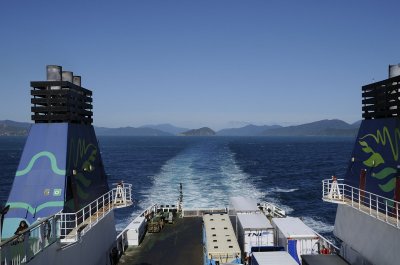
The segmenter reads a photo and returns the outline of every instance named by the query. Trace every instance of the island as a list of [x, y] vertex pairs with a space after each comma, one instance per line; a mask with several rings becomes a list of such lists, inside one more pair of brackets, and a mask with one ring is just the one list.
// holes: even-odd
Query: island
[[202, 127], [202, 128], [190, 130], [182, 133], [179, 135], [184, 136], [215, 136], [216, 134], [216, 132], [211, 129], [207, 127]]

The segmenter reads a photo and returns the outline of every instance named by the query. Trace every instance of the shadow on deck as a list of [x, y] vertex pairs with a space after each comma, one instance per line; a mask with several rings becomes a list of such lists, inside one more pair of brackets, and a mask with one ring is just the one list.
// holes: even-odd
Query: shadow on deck
[[120, 260], [118, 264], [141, 265], [156, 265], [160, 264], [177, 265], [185, 264], [202, 265], [203, 261], [202, 232], [202, 218], [196, 217], [191, 218], [176, 218], [174, 224], [167, 224], [160, 233], [147, 233], [140, 246], [136, 247], [129, 247]]

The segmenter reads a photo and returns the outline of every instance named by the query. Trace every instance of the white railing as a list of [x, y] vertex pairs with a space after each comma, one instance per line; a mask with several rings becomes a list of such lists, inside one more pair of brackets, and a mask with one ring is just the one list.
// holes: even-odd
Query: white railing
[[[118, 254], [121, 255], [125, 252], [126, 249], [129, 245], [129, 240], [134, 240], [128, 235], [128, 231], [132, 228], [128, 225], [126, 228], [117, 235], [116, 239]], [[139, 219], [145, 218], [145, 222], [146, 222], [152, 218], [156, 212], [158, 207], [157, 204], [153, 204], [139, 214], [131, 223], [135, 223], [140, 222]], [[139, 245], [140, 238], [143, 235], [141, 235], [139, 230], [136, 231], [138, 236], [137, 240]], [[136, 230], [137, 228], [136, 226], [134, 229]], [[144, 233], [146, 230], [145, 228]]]
[[205, 208], [203, 209], [183, 209], [182, 216], [183, 217], [202, 217], [204, 214], [209, 213], [227, 213], [229, 209], [225, 208]]
[[286, 213], [284, 210], [273, 204], [268, 202], [262, 202], [258, 205], [266, 216], [276, 217], [280, 217], [281, 218], [286, 217]]
[[[332, 242], [326, 238], [324, 237], [320, 234], [314, 231], [314, 232], [319, 238], [319, 247], [318, 252], [321, 252], [322, 247], [328, 249], [328, 253], [331, 254], [336, 254], [340, 255], [340, 248], [338, 247]], [[319, 254], [323, 254], [325, 253], [321, 253]]]
[[125, 207], [132, 204], [132, 184], [118, 183], [114, 188], [76, 213], [64, 213], [60, 212], [54, 215], [38, 221], [31, 226], [26, 230], [0, 243], [0, 265], [18, 265], [30, 261], [33, 257], [58, 240], [64, 243], [71, 243], [76, 241], [106, 215], [115, 208]]
[[348, 205], [370, 215], [395, 227], [400, 228], [400, 208], [400, 202], [363, 190], [351, 186], [343, 183], [344, 179], [339, 179], [335, 180], [331, 179], [326, 179], [322, 181], [323, 187], [323, 200], [329, 202], [344, 204]]
[[112, 189], [77, 212], [73, 213], [62, 213], [56, 214], [60, 224], [60, 240], [64, 243], [70, 243], [75, 242], [95, 225], [105, 216], [115, 208], [119, 208], [128, 206], [132, 204], [132, 184], [118, 183], [115, 188]]
[[26, 230], [0, 243], [0, 265], [16, 265], [29, 262], [33, 257], [55, 242], [56, 242], [59, 237], [59, 230], [58, 221], [56, 215], [38, 221]]

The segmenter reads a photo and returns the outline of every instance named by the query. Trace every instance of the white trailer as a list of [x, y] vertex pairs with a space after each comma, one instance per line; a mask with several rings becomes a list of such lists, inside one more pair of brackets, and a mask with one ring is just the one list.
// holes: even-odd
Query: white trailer
[[248, 214], [237, 214], [237, 220], [238, 228], [237, 235], [240, 247], [245, 257], [249, 256], [251, 252], [251, 247], [257, 247], [274, 246], [274, 229], [270, 222], [266, 217], [266, 216], [260, 213], [250, 213]]
[[272, 218], [272, 225], [275, 229], [275, 238], [276, 245], [284, 247], [287, 252], [300, 264], [301, 260], [301, 255], [308, 254], [318, 254], [318, 245], [319, 237], [311, 228], [306, 225], [298, 218], [290, 217], [284, 218]]

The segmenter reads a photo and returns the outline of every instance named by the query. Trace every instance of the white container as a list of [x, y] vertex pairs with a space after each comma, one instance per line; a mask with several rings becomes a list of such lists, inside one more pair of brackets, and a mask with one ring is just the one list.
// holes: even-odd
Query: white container
[[274, 246], [274, 229], [270, 222], [266, 217], [266, 216], [260, 213], [254, 213], [252, 214], [237, 214], [237, 220], [238, 228], [237, 235], [240, 247], [245, 256], [249, 255], [252, 247]]
[[145, 217], [141, 216], [138, 216], [126, 227], [127, 231], [127, 235], [128, 245], [131, 246], [137, 246], [139, 245], [141, 240], [144, 236], [146, 232], [146, 228], [147, 224]]
[[287, 252], [296, 260], [300, 262], [301, 260], [301, 255], [308, 254], [318, 254], [318, 244], [319, 238], [317, 234], [309, 227], [302, 222], [299, 218], [289, 217], [284, 218], [272, 218], [272, 225], [275, 229], [275, 238], [276, 245], [284, 247]]
[[275, 251], [273, 252], [257, 252], [253, 253], [253, 254], [250, 265], [298, 265], [298, 264], [287, 252], [281, 251]]

